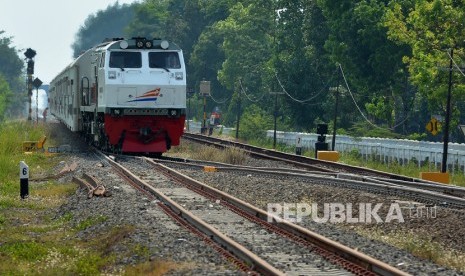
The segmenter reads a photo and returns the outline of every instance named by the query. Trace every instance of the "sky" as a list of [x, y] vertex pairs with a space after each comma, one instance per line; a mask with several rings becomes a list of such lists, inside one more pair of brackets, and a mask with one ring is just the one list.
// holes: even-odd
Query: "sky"
[[73, 61], [72, 57], [73, 53], [71, 47], [76, 34], [89, 15], [94, 14], [100, 10], [104, 10], [109, 5], [118, 2], [121, 4], [127, 4], [135, 2], [140, 2], [140, 0], [0, 0], [0, 30], [6, 31], [1, 37], [13, 37], [11, 46], [23, 51], [19, 54], [20, 58], [25, 58], [23, 53], [27, 48], [31, 48], [36, 51], [35, 62], [34, 78], [38, 77], [44, 84], [48, 84], [60, 71]]

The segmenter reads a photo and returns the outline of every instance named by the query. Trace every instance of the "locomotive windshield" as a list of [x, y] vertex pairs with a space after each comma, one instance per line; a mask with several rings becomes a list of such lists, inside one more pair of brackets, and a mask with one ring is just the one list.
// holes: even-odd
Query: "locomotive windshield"
[[150, 52], [149, 55], [149, 67], [152, 68], [162, 68], [177, 69], [181, 68], [179, 57], [177, 52]]
[[109, 64], [110, 68], [141, 68], [142, 66], [142, 62], [141, 53], [139, 52], [111, 52], [110, 55], [110, 59]]

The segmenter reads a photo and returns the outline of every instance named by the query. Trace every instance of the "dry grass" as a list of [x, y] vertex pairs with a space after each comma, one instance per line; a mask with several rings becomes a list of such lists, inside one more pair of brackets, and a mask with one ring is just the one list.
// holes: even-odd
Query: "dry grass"
[[454, 250], [444, 248], [441, 244], [433, 241], [430, 237], [409, 231], [410, 232], [395, 232], [387, 234], [379, 230], [356, 228], [356, 232], [363, 236], [386, 243], [407, 251], [418, 257], [425, 259], [430, 260], [438, 265], [458, 270], [465, 273], [465, 253]]
[[222, 150], [211, 146], [201, 145], [184, 141], [181, 145], [170, 150], [167, 155], [175, 157], [200, 160], [220, 162], [231, 164], [241, 165], [244, 164], [248, 156], [246, 152], [239, 148], [233, 147]]

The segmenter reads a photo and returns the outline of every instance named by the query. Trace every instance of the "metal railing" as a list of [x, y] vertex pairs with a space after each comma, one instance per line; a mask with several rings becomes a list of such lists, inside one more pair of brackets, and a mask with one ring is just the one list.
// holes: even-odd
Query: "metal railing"
[[[440, 170], [442, 163], [442, 156], [443, 144], [438, 142], [427, 142], [402, 139], [370, 138], [366, 137], [358, 138], [342, 135], [336, 136], [336, 145], [335, 150], [341, 152], [354, 152], [360, 155], [366, 160], [375, 159], [387, 163], [396, 162], [400, 164], [408, 164], [412, 162], [420, 167], [427, 164], [431, 170]], [[313, 151], [317, 140], [317, 134], [308, 133], [286, 132], [277, 131], [277, 141], [291, 146], [295, 145], [297, 137], [301, 136], [301, 148]], [[452, 173], [459, 171], [465, 174], [465, 144], [449, 143], [448, 158], [448, 170]], [[273, 130], [267, 130], [267, 138], [273, 138]], [[327, 141], [331, 138], [327, 136]]]

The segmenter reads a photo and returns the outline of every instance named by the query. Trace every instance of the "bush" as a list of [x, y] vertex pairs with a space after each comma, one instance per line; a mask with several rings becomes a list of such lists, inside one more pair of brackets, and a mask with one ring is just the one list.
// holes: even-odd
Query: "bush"
[[409, 135], [408, 134], [407, 139], [412, 140], [422, 141], [423, 140], [427, 138], [427, 134], [425, 133], [413, 133]]
[[273, 128], [273, 120], [272, 116], [268, 114], [262, 109], [256, 105], [252, 105], [247, 107], [241, 117], [240, 134], [241, 137], [247, 140], [254, 139], [260, 139], [266, 137], [266, 130]]

